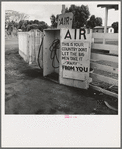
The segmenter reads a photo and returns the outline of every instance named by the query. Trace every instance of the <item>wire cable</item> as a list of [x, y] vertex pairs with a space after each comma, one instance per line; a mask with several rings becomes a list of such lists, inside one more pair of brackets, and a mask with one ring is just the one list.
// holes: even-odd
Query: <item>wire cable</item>
[[55, 68], [59, 68], [59, 66], [56, 67], [54, 64], [55, 60], [55, 57], [58, 63], [59, 63], [57, 51], [58, 48], [59, 50], [60, 40], [59, 39], [55, 39], [52, 43], [49, 49], [51, 52], [50, 57], [52, 60], [52, 67]]

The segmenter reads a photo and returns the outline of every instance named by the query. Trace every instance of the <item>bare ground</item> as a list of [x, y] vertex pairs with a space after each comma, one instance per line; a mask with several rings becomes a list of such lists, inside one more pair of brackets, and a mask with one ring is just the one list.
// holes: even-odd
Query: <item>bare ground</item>
[[30, 65], [25, 62], [20, 56], [18, 53], [18, 46], [17, 39], [12, 39], [6, 40], [5, 51], [5, 106], [5, 114], [60, 114], [67, 115], [72, 114], [118, 114], [117, 111], [112, 110], [107, 107], [106, 106], [103, 101], [104, 100], [109, 101], [109, 103], [113, 104], [116, 108], [118, 107], [118, 103], [116, 98], [110, 97], [91, 89], [87, 90], [84, 90], [66, 86], [58, 84], [47, 79], [43, 77], [42, 73], [43, 71], [36, 64]]

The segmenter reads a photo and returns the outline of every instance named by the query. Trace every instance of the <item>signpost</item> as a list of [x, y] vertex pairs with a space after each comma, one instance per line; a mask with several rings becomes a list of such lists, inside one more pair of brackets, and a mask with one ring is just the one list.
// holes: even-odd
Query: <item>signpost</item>
[[73, 13], [71, 12], [69, 13], [67, 13], [59, 15], [58, 19], [58, 23], [57, 27], [58, 29], [65, 28], [72, 28], [73, 17]]

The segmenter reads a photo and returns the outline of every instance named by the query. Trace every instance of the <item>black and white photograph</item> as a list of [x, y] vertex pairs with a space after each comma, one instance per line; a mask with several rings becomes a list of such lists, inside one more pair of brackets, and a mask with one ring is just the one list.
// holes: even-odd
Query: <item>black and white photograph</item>
[[[121, 71], [120, 67], [121, 47], [121, 18], [121, 2], [119, 1], [47, 1], [3, 1], [1, 4], [1, 24], [2, 28], [1, 33], [1, 42], [2, 48], [1, 52], [2, 68], [2, 82], [3, 88], [1, 101], [3, 134], [2, 141], [3, 147], [120, 147], [120, 114], [121, 110], [120, 91], [120, 75]], [[41, 136], [40, 141], [33, 136]], [[50, 138], [56, 138], [56, 140], [50, 141]], [[41, 132], [44, 136], [42, 136], [37, 132]], [[54, 131], [54, 137], [50, 136]], [[73, 139], [73, 134], [77, 138]], [[71, 131], [67, 130], [68, 126]], [[9, 134], [7, 130], [11, 131]], [[50, 135], [44, 135], [45, 133]], [[76, 125], [78, 129], [76, 130]]]

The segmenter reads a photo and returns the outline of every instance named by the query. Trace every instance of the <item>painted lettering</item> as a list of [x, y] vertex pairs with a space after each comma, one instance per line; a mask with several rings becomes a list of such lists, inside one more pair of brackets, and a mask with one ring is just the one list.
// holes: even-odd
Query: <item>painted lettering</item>
[[86, 69], [84, 66], [84, 72], [88, 72], [88, 66]]
[[59, 25], [69, 25], [69, 17], [64, 17], [59, 20], [60, 21]]
[[69, 57], [62, 57], [62, 60], [69, 60]]
[[66, 25], [69, 25], [69, 17], [66, 17]]
[[69, 43], [63, 42], [62, 41], [62, 46], [69, 46]]
[[77, 65], [77, 62], [73, 62], [67, 61], [67, 64], [70, 65]]
[[72, 39], [71, 36], [70, 31], [69, 33], [69, 29], [66, 34], [64, 39], [68, 38]]
[[84, 56], [84, 53], [79, 53], [78, 56]]
[[84, 43], [74, 43], [74, 46], [80, 46], [78, 47], [84, 46]]
[[70, 55], [73, 56], [77, 56], [77, 52], [70, 52]]
[[70, 46], [73, 46], [73, 43], [70, 43]]
[[[80, 40], [82, 35], [83, 36], [85, 40], [86, 38], [86, 33], [85, 29], [79, 29], [79, 38]], [[72, 39], [69, 29], [66, 34], [64, 39], [68, 38], [71, 39]], [[77, 33], [77, 29], [74, 29], [74, 39], [76, 39]]]
[[63, 18], [61, 18], [59, 25], [63, 25]]
[[73, 66], [68, 66], [62, 65], [62, 69], [68, 70], [72, 70], [75, 71], [75, 67]]
[[69, 54], [69, 52], [62, 52], [62, 56], [68, 56]]
[[80, 29], [79, 32], [79, 39], [81, 39], [81, 35], [85, 36], [84, 37], [85, 40], [86, 38], [85, 32], [86, 33], [85, 29]]
[[82, 61], [83, 57], [79, 57], [79, 61]]
[[88, 72], [88, 66], [87, 68], [83, 67], [76, 67], [76, 71], [84, 72]]
[[78, 51], [82, 51], [87, 52], [87, 48], [78, 48]]
[[62, 51], [77, 51], [77, 48], [71, 47], [72, 48], [67, 47], [69, 48], [65, 47], [62, 47]]
[[78, 61], [78, 57], [70, 57], [70, 60]]

